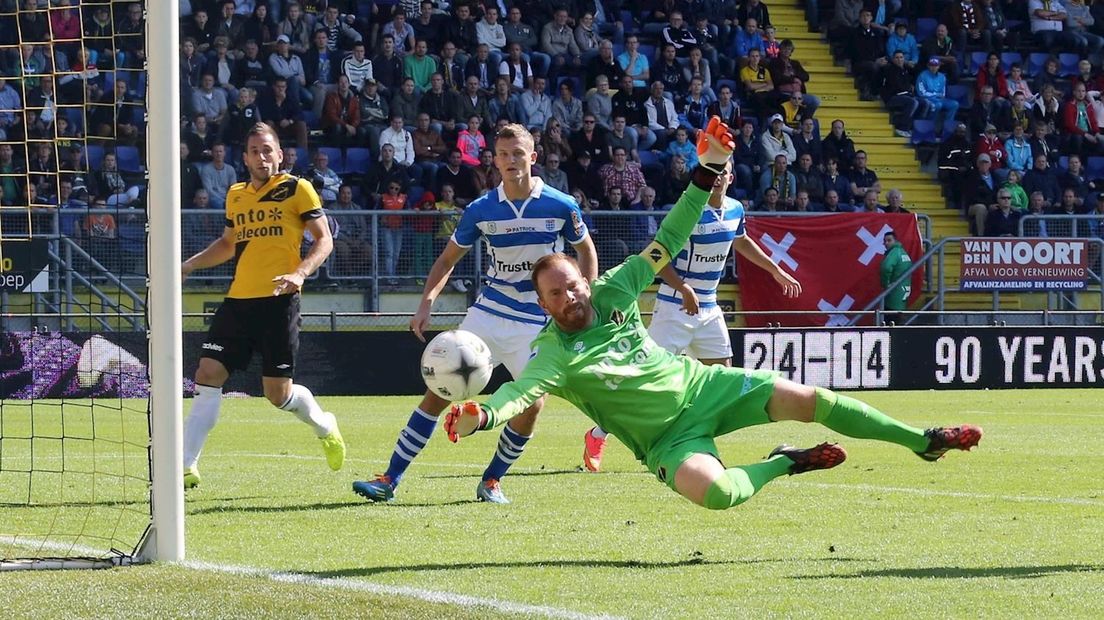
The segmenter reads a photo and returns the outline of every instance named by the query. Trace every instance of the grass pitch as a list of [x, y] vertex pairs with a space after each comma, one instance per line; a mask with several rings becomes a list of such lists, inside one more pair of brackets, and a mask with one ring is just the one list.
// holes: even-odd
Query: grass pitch
[[980, 449], [929, 464], [896, 446], [843, 438], [818, 425], [777, 424], [740, 431], [719, 440], [722, 457], [731, 464], [755, 461], [783, 441], [801, 446], [836, 439], [849, 448], [849, 461], [834, 470], [778, 479], [745, 505], [715, 513], [694, 506], [660, 484], [614, 440], [599, 475], [578, 472], [582, 434], [591, 424], [570, 406], [553, 398], [522, 460], [502, 484], [513, 505], [495, 507], [474, 502], [474, 487], [497, 442], [497, 432], [486, 432], [452, 446], [439, 430], [406, 477], [393, 504], [373, 505], [350, 493], [350, 483], [384, 469], [396, 436], [417, 399], [374, 397], [319, 399], [339, 416], [350, 456], [343, 472], [329, 472], [317, 442], [305, 426], [259, 399], [227, 401], [201, 461], [203, 486], [187, 495], [188, 564], [110, 570], [0, 574], [0, 607], [10, 617], [266, 617], [488, 618], [521, 616], [667, 618], [1099, 617], [1104, 605], [1104, 481], [1104, 419], [1098, 391], [865, 392], [858, 397], [917, 427], [973, 422], [986, 428]]

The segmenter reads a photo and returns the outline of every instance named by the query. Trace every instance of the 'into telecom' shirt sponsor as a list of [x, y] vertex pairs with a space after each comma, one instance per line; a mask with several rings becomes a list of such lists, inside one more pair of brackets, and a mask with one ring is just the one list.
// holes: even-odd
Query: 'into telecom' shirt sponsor
[[469, 248], [482, 236], [487, 250], [487, 265], [486, 278], [489, 285], [483, 288], [474, 306], [498, 316], [527, 323], [543, 325], [548, 320], [539, 305], [530, 278], [533, 265], [543, 256], [564, 250], [564, 239], [574, 245], [584, 240], [588, 233], [578, 206], [572, 197], [547, 186], [538, 178], [530, 195], [518, 205], [507, 199], [502, 185], [472, 202], [464, 212], [452, 239], [459, 247]]

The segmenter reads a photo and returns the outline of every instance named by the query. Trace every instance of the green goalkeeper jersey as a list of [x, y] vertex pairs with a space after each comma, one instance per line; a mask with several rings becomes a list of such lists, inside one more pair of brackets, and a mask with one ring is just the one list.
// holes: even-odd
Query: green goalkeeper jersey
[[[641, 292], [653, 282], [655, 275], [651, 261], [635, 254], [618, 266], [608, 271], [592, 284], [591, 303], [597, 317], [590, 326], [576, 333], [564, 333], [553, 320], [542, 330], [532, 344], [533, 354], [521, 376], [498, 389], [483, 406], [488, 415], [490, 425], [498, 425], [519, 414], [546, 392], [568, 400], [607, 431], [617, 436], [641, 460], [676, 419], [686, 414], [703, 384], [708, 370], [696, 360], [672, 354], [657, 345], [649, 336], [641, 318], [638, 302]], [[688, 207], [698, 207], [690, 225], [696, 222], [710, 193], [692, 185], [682, 197]]]

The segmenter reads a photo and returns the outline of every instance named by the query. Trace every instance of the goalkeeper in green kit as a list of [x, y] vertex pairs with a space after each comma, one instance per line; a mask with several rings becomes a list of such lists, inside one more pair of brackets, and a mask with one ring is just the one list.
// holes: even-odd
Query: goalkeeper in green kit
[[[532, 277], [540, 305], [553, 318], [532, 343], [532, 357], [521, 376], [501, 387], [483, 405], [472, 401], [453, 405], [444, 424], [451, 441], [507, 422], [547, 392], [565, 398], [607, 431], [620, 439], [661, 481], [694, 503], [710, 509], [726, 509], [744, 502], [775, 477], [834, 467], [844, 461], [847, 453], [837, 444], [826, 443], [805, 450], [781, 445], [760, 463], [726, 468], [719, 459], [714, 438], [745, 427], [785, 420], [819, 423], [843, 435], [898, 443], [930, 462], [952, 449], [969, 450], [981, 440], [982, 429], [969, 425], [922, 430], [903, 424], [852, 398], [787, 380], [771, 372], [702, 364], [692, 359], [667, 352], [652, 341], [642, 322], [637, 300], [659, 271], [683, 248], [700, 218], [717, 174], [727, 173], [734, 144], [727, 127], [714, 117], [698, 139], [699, 165], [687, 190], [663, 221], [652, 244], [589, 284], [572, 259], [560, 253], [543, 257], [533, 266]], [[775, 277], [789, 296], [797, 296], [801, 287], [790, 276]]]

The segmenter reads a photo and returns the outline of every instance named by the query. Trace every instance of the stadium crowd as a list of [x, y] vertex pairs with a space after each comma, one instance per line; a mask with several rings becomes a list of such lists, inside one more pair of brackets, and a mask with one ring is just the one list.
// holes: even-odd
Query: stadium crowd
[[[513, 121], [529, 127], [538, 141], [538, 176], [580, 201], [605, 267], [642, 247], [657, 228], [657, 218], [686, 188], [696, 161], [694, 134], [715, 114], [737, 131], [732, 196], [761, 211], [904, 211], [904, 197], [882, 185], [840, 120], [816, 118], [820, 98], [792, 40], [778, 40], [763, 0], [472, 0], [180, 0], [181, 202], [185, 208], [221, 208], [228, 188], [246, 177], [240, 157], [245, 131], [258, 120], [274, 126], [285, 145], [287, 169], [313, 181], [330, 212], [340, 272], [366, 274], [374, 256], [384, 277], [422, 276], [449, 237], [465, 204], [499, 184], [492, 151], [496, 128]], [[826, 34], [838, 59], [847, 63], [862, 96], [884, 101], [898, 134], [918, 145], [938, 145], [938, 173], [949, 207], [962, 210], [976, 234], [1015, 234], [1021, 213], [1104, 213], [1097, 186], [1104, 182], [1103, 3], [1072, 0], [805, 0], [810, 27]], [[146, 41], [142, 3], [69, 0], [0, 0], [0, 199], [3, 205], [136, 207], [145, 201], [142, 156], [147, 132], [142, 105]], [[128, 243], [139, 254], [144, 232], [137, 217], [63, 215], [60, 230], [92, 243]], [[185, 252], [195, 251], [220, 232], [219, 218], [185, 216]], [[402, 211], [379, 219], [341, 212], [359, 209]], [[612, 217], [607, 211], [640, 211], [638, 217]], [[1080, 228], [1081, 234], [1102, 235], [1097, 224]]]

